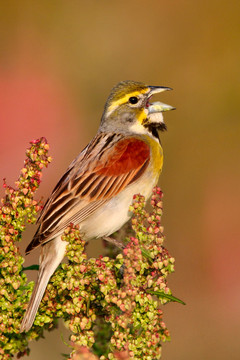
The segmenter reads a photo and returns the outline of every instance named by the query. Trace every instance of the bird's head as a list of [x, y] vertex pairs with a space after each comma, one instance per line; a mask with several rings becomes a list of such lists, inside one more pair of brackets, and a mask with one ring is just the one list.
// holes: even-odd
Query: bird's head
[[149, 86], [139, 82], [131, 81], [122, 81], [113, 88], [106, 103], [101, 121], [100, 130], [105, 131], [124, 131], [142, 134], [150, 133], [157, 136], [157, 130], [166, 131], [166, 126], [163, 119], [163, 112], [174, 109], [172, 106], [158, 102], [151, 103], [150, 99], [152, 95], [171, 89], [167, 87], [159, 86]]

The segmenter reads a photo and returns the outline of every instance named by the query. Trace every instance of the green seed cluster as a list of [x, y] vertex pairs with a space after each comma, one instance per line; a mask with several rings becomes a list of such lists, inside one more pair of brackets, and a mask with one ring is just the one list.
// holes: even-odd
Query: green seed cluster
[[101, 360], [106, 359], [117, 359], [116, 355], [119, 351], [123, 354], [128, 353], [128, 359], [142, 359], [146, 360], [159, 359], [161, 355], [161, 342], [169, 339], [169, 333], [162, 319], [162, 312], [159, 307], [160, 303], [157, 298], [149, 293], [150, 291], [161, 290], [163, 294], [161, 301], [163, 303], [170, 301], [163, 295], [170, 293], [166, 283], [166, 276], [174, 270], [173, 266], [174, 260], [162, 246], [163, 239], [161, 223], [162, 207], [162, 192], [157, 187], [153, 189], [151, 202], [153, 209], [151, 214], [147, 213], [144, 208], [145, 204], [144, 197], [140, 195], [135, 195], [133, 204], [130, 209], [133, 213], [132, 223], [132, 227], [135, 231], [135, 236], [130, 238], [127, 245], [121, 254], [117, 256], [115, 263], [118, 267], [122, 263], [123, 273], [123, 277], [118, 288], [110, 291], [107, 299], [110, 304], [114, 304], [118, 308], [114, 311], [110, 309], [108, 320], [111, 323], [113, 334], [111, 338], [111, 352], [106, 356], [99, 357]]
[[[84, 244], [79, 238], [79, 231], [77, 227], [72, 226], [67, 229], [64, 240], [69, 242], [68, 249], [69, 265], [63, 264], [52, 279], [53, 284], [59, 273], [66, 272], [66, 278], [59, 279], [64, 290], [59, 300], [61, 304], [61, 312], [60, 316], [64, 318], [66, 324], [73, 333], [71, 339], [76, 346], [85, 346], [90, 349], [93, 345], [93, 351], [101, 360], [112, 359], [118, 359], [119, 354], [127, 354], [126, 359], [142, 359], [146, 360], [159, 359], [161, 355], [161, 343], [170, 339], [169, 333], [163, 320], [160, 305], [171, 300], [166, 296], [171, 294], [166, 281], [167, 275], [173, 271], [174, 260], [163, 247], [163, 229], [161, 225], [162, 205], [162, 193], [159, 188], [154, 188], [151, 202], [153, 209], [152, 213], [146, 213], [144, 198], [140, 195], [135, 196], [133, 204], [130, 210], [133, 212], [132, 226], [135, 231], [135, 236], [130, 238], [122, 253], [112, 259], [106, 256], [88, 260], [83, 252]], [[154, 295], [156, 290], [161, 295], [160, 300]], [[58, 297], [60, 293], [58, 289]]]
[[29, 352], [28, 347], [28, 343], [25, 335], [20, 335], [19, 332], [20, 323], [34, 283], [27, 284], [27, 280], [26, 276], [22, 271], [23, 258], [20, 254], [16, 243], [21, 240], [22, 233], [25, 229], [26, 223], [35, 223], [37, 213], [40, 209], [40, 204], [33, 199], [33, 195], [39, 186], [41, 179], [43, 167], [47, 166], [51, 159], [48, 155], [49, 146], [44, 138], [31, 142], [31, 147], [26, 151], [27, 158], [23, 167], [15, 189], [7, 185], [4, 180], [5, 197], [1, 200], [0, 217], [0, 359], [11, 359], [14, 354], [18, 353], [19, 356]]

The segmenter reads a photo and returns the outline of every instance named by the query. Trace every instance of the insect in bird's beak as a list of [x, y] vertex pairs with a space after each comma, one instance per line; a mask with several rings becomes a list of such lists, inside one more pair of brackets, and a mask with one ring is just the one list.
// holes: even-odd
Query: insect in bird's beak
[[171, 88], [159, 86], [150, 86], [150, 90], [147, 103], [146, 106], [147, 111], [148, 109], [148, 121], [151, 123], [159, 124], [164, 123], [162, 112], [173, 110], [176, 108], [171, 106], [172, 105], [165, 104], [159, 101], [151, 103], [149, 102], [150, 98], [153, 94], [159, 93], [165, 91], [172, 90]]

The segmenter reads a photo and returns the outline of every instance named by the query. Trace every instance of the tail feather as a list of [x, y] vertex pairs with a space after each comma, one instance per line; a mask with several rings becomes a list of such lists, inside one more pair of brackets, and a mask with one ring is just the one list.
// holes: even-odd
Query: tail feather
[[49, 280], [52, 275], [57, 267], [60, 263], [64, 256], [67, 243], [61, 240], [61, 237], [58, 237], [43, 245], [40, 258], [40, 268], [37, 280], [29, 303], [25, 314], [20, 327], [20, 332], [26, 332], [30, 330], [35, 319], [36, 314], [41, 301], [47, 286]]
[[39, 275], [35, 286], [27, 309], [21, 324], [20, 331], [20, 332], [29, 331], [29, 330], [32, 326], [33, 322], [34, 322], [37, 311], [43, 296], [49, 280], [54, 270], [50, 273], [47, 269], [44, 269]]

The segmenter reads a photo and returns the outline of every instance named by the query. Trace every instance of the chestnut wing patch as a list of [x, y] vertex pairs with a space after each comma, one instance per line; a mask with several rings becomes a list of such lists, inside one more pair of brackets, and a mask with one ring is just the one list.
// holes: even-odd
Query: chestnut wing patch
[[112, 152], [114, 154], [108, 154], [108, 159], [106, 163], [103, 167], [98, 170], [97, 173], [102, 175], [109, 176], [120, 176], [124, 174], [129, 173], [138, 169], [147, 162], [149, 161], [150, 157], [150, 150], [148, 145], [144, 141], [133, 138], [123, 140], [116, 144]]
[[80, 174], [77, 174], [73, 182], [72, 190], [79, 199], [88, 199], [88, 201], [106, 200], [116, 195], [125, 188], [125, 187], [138, 179], [147, 167], [150, 159], [150, 147], [143, 141], [132, 137], [118, 141], [99, 155], [94, 157], [93, 161], [89, 161], [88, 170]]

